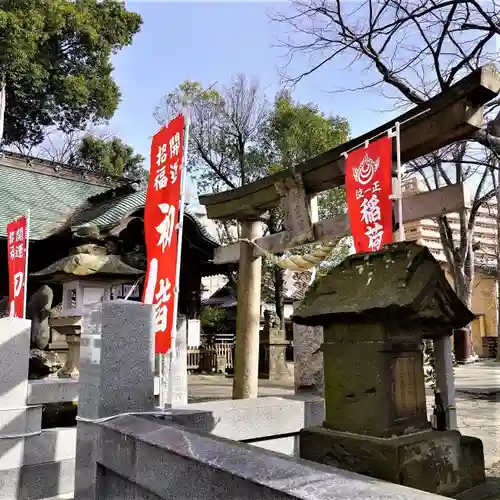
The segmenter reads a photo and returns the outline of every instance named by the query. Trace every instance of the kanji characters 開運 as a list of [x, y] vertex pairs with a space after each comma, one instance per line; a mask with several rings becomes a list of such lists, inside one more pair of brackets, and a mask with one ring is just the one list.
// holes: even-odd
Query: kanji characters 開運
[[9, 256], [11, 260], [24, 258], [25, 253], [25, 247], [23, 237], [24, 239], [24, 232], [23, 228], [17, 229], [17, 236], [15, 232], [9, 232]]

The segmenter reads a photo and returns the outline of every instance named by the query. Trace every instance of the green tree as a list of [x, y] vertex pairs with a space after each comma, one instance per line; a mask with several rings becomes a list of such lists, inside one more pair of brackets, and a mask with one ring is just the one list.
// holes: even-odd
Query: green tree
[[[339, 117], [327, 117], [311, 104], [300, 104], [293, 101], [290, 93], [279, 93], [272, 106], [268, 103], [258, 81], [240, 74], [232, 78], [229, 85], [217, 90], [214, 86], [207, 88], [196, 82], [185, 82], [172, 92], [164, 97], [153, 114], [159, 123], [163, 124], [180, 112], [185, 103], [191, 104], [191, 121], [188, 170], [202, 192], [219, 192], [246, 184], [283, 168], [291, 168], [298, 163], [323, 152], [348, 139], [349, 129], [347, 122]], [[264, 262], [263, 282], [275, 303], [278, 316], [283, 320], [283, 269]], [[345, 203], [342, 190], [334, 190], [319, 198], [320, 211], [333, 215], [337, 210], [344, 211]], [[283, 230], [283, 218], [279, 208], [262, 217], [269, 235]], [[226, 244], [238, 238], [236, 221], [227, 221], [219, 224], [221, 240]]]
[[205, 88], [198, 82], [187, 81], [162, 98], [153, 115], [160, 124], [164, 124], [182, 111], [185, 104], [190, 103], [191, 117], [188, 170], [202, 192], [218, 192], [237, 187], [266, 175], [267, 168], [255, 146], [260, 140], [263, 127], [268, 114], [269, 107], [257, 79], [248, 79], [244, 74], [238, 74], [232, 78], [229, 84], [218, 89], [213, 86]]
[[[349, 124], [344, 118], [336, 116], [325, 116], [313, 103], [303, 104], [295, 102], [289, 92], [282, 92], [276, 97], [273, 109], [269, 114], [263, 131], [262, 144], [269, 167], [269, 173], [284, 169], [292, 169], [296, 165], [347, 141], [349, 136]], [[279, 317], [284, 327], [284, 270], [265, 262], [264, 282], [268, 281], [266, 289], [271, 291]], [[343, 188], [326, 191], [318, 196], [318, 211], [321, 218], [328, 218], [346, 211], [345, 192]], [[326, 262], [318, 268], [322, 272], [345, 257], [349, 250], [349, 243], [343, 239]], [[267, 226], [271, 235], [284, 230], [282, 210], [278, 209], [270, 210]], [[311, 250], [313, 246], [309, 245], [296, 250], [292, 253], [305, 253]]]
[[147, 173], [144, 167], [145, 158], [141, 155], [134, 152], [133, 148], [117, 138], [106, 139], [90, 135], [86, 135], [81, 141], [72, 154], [69, 160], [70, 165], [87, 169], [91, 171], [104, 173], [115, 176], [120, 176], [136, 180], [145, 180]]
[[93, 123], [111, 118], [119, 104], [120, 92], [112, 77], [111, 55], [132, 43], [133, 36], [139, 31], [142, 22], [139, 15], [127, 11], [122, 3], [114, 0], [3, 0], [0, 4], [0, 80], [6, 84], [7, 103], [5, 118], [4, 144], [32, 145], [42, 143], [46, 127], [55, 126], [65, 132], [77, 129], [85, 129], [89, 122]]
[[336, 116], [325, 116], [313, 103], [303, 104], [294, 102], [289, 92], [281, 92], [276, 98], [274, 106], [268, 118], [265, 129], [265, 146], [271, 157], [271, 170], [291, 169], [296, 165], [333, 147], [346, 141], [349, 135], [349, 124], [344, 118]]

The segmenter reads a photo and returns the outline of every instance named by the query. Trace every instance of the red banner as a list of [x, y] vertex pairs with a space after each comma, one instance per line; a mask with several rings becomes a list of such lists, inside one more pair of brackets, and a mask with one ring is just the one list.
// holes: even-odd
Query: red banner
[[392, 193], [392, 139], [387, 136], [372, 142], [366, 147], [362, 147], [348, 154], [346, 161], [346, 176], [345, 183], [347, 206], [351, 229], [355, 247], [357, 253], [375, 251], [379, 250], [383, 245], [393, 242], [392, 212], [392, 201], [390, 197]]
[[8, 265], [9, 273], [9, 314], [11, 317], [24, 318], [25, 314], [25, 290], [27, 279], [26, 273], [27, 271], [26, 261], [27, 255], [27, 217], [24, 216], [7, 224]]
[[178, 235], [179, 211], [181, 200], [181, 184], [184, 130], [184, 117], [180, 115], [159, 131], [152, 139], [150, 173], [144, 217], [146, 250], [148, 261], [145, 286], [142, 301], [154, 305], [156, 329], [155, 340], [155, 351], [158, 355], [167, 353], [171, 346], [171, 334], [176, 325], [174, 318], [174, 303], [176, 299], [177, 263]]

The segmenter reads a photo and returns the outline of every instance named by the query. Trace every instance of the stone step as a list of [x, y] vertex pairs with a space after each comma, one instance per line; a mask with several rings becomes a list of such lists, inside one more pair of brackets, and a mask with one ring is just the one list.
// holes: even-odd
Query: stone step
[[453, 497], [457, 500], [500, 500], [500, 478], [496, 477], [488, 477], [485, 483], [484, 483], [459, 494]]

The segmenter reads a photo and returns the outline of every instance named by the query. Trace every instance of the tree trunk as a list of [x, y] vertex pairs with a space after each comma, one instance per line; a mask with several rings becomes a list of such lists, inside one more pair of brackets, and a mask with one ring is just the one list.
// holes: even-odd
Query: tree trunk
[[[474, 354], [473, 350], [471, 324], [469, 324], [463, 328], [454, 330], [454, 352], [456, 361], [459, 362], [464, 363], [472, 361]], [[472, 282], [474, 277], [469, 275], [469, 274], [465, 268], [456, 269], [455, 278], [456, 276], [456, 292], [458, 296], [467, 307], [471, 308], [472, 296]]]
[[496, 298], [496, 315], [497, 333], [496, 356], [496, 360], [500, 362], [500, 288], [499, 284], [500, 274], [500, 208], [500, 168], [497, 168], [496, 205], [497, 212], [496, 217], [496, 230], [497, 234], [496, 251], [496, 268], [497, 274], [495, 278]]
[[276, 313], [280, 321], [280, 329], [283, 330], [285, 329], [284, 304], [284, 270], [275, 265], [274, 272], [274, 294]]
[[[285, 327], [284, 306], [284, 270], [278, 266], [274, 266], [273, 273], [272, 272], [273, 280], [274, 298], [276, 314], [280, 320], [280, 327], [283, 331]], [[268, 225], [269, 234], [276, 234], [282, 230], [281, 224], [278, 222], [279, 216], [272, 210], [270, 214], [267, 225]], [[279, 257], [283, 254], [277, 252], [276, 256]]]

